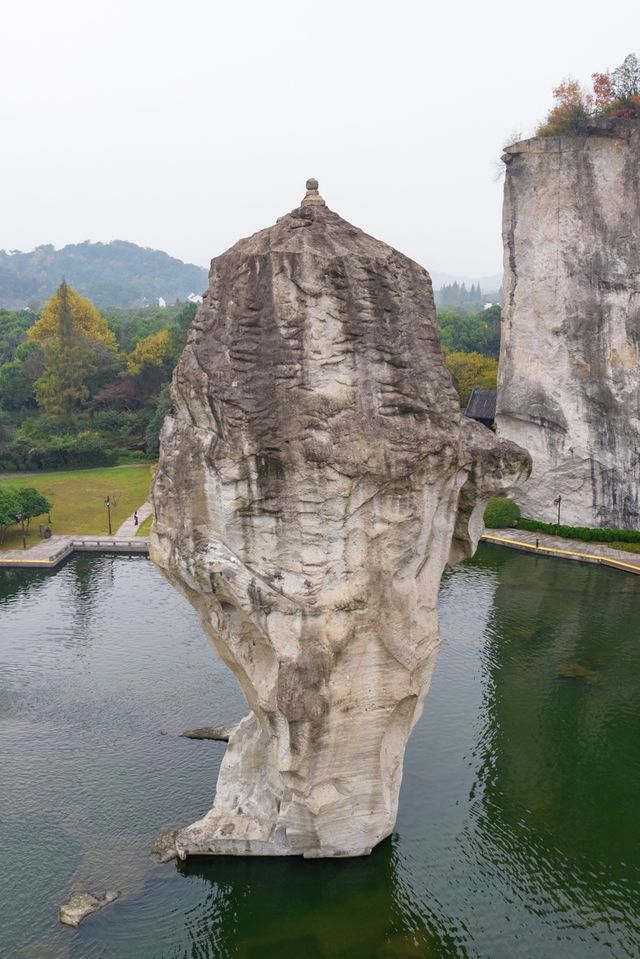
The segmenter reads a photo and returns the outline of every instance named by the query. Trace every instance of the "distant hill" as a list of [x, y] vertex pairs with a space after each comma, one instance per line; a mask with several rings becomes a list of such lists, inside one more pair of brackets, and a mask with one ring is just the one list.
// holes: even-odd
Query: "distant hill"
[[190, 293], [200, 294], [207, 288], [207, 269], [191, 264], [187, 264], [161, 251], [142, 247], [130, 242], [116, 240], [108, 243], [88, 242], [68, 245], [58, 250], [52, 245], [42, 245], [28, 253], [0, 251], [0, 308], [19, 309], [29, 305], [36, 309], [53, 294], [63, 278], [83, 295], [100, 307], [139, 307], [155, 303], [160, 296], [168, 305], [178, 299], [185, 301]]

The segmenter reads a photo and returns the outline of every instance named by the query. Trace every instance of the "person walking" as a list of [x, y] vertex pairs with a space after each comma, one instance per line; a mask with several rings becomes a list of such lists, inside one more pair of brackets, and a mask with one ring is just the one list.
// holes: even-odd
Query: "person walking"
[[138, 515], [137, 511], [138, 510], [134, 511], [134, 526], [137, 527], [139, 523]]

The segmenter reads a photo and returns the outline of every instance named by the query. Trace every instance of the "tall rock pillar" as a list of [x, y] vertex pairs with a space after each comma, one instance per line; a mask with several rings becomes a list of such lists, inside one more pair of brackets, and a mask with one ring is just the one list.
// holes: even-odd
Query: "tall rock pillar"
[[498, 433], [528, 448], [534, 462], [530, 479], [515, 495], [527, 516], [555, 523], [560, 505], [561, 521], [574, 525], [640, 529], [640, 120], [597, 120], [586, 136], [537, 138], [510, 145], [503, 157], [506, 167], [503, 216], [504, 264], [504, 293], [497, 417]]
[[422, 709], [439, 646], [436, 604], [444, 564], [472, 554], [482, 529], [483, 504], [495, 491], [509, 489], [530, 467], [525, 451], [460, 415], [458, 399], [445, 365], [436, 326], [431, 282], [425, 269], [341, 219], [325, 205], [312, 179], [300, 207], [212, 261], [209, 285], [172, 383], [173, 409], [165, 421], [153, 494], [155, 520], [151, 540], [151, 556], [198, 609], [206, 634], [239, 681], [251, 711], [231, 735], [220, 771], [212, 810], [177, 835], [178, 854], [345, 856], [365, 854], [394, 828], [406, 741]]

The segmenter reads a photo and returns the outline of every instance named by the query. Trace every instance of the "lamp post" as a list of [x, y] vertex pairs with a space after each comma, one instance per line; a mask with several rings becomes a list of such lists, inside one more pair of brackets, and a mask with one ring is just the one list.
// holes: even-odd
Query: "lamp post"
[[554, 505], [557, 505], [558, 511], [558, 513], [557, 524], [560, 525], [560, 513], [562, 497], [560, 494], [553, 501]]
[[104, 504], [107, 510], [108, 518], [108, 531], [110, 537], [112, 534], [111, 511], [111, 504], [110, 497], [108, 496], [104, 499]]

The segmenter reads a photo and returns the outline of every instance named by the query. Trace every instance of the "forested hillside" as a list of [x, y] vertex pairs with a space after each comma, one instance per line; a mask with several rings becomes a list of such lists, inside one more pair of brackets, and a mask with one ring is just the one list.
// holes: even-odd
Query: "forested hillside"
[[[0, 309], [0, 471], [67, 468], [109, 465], [142, 456], [152, 457], [158, 453], [160, 427], [171, 403], [167, 387], [198, 306], [194, 303], [124, 309], [106, 308], [100, 310], [64, 281], [39, 311]], [[451, 308], [438, 310], [438, 322], [446, 360], [464, 407], [473, 387], [495, 388], [500, 336], [500, 308], [495, 306], [474, 312]]]
[[133, 243], [118, 240], [108, 243], [84, 243], [68, 245], [58, 250], [51, 245], [43, 245], [28, 253], [0, 251], [0, 307], [11, 310], [29, 307], [36, 312], [54, 293], [63, 278], [82, 295], [87, 297], [98, 307], [135, 308], [155, 304], [160, 296], [170, 305], [177, 300], [185, 301], [190, 293], [201, 294], [207, 285], [207, 271], [202, 267], [185, 263], [161, 251], [140, 247]]
[[110, 465], [133, 456], [157, 454], [159, 429], [170, 403], [167, 386], [185, 342], [188, 327], [198, 307], [193, 302], [164, 308], [112, 309], [101, 311], [64, 282], [39, 312], [0, 310], [0, 470], [26, 470]]

